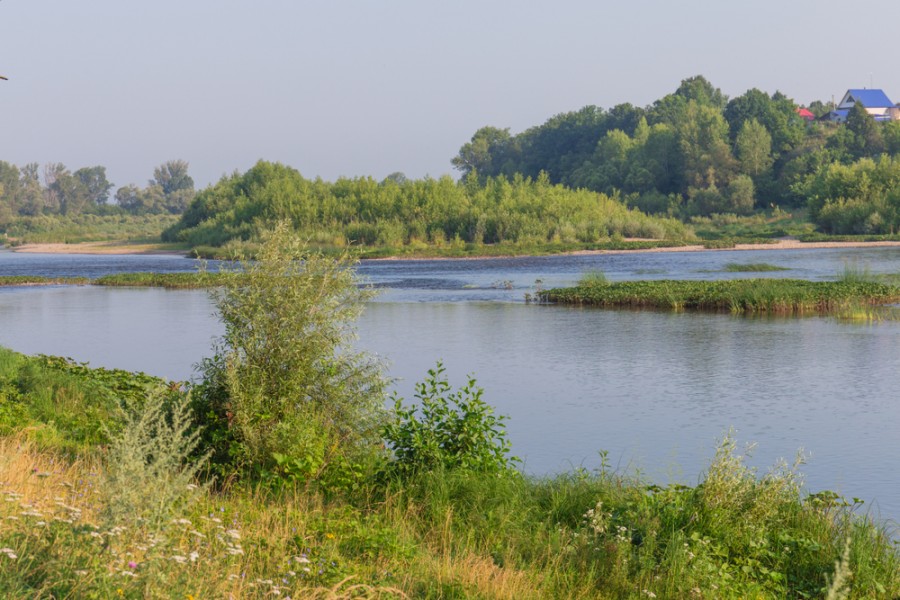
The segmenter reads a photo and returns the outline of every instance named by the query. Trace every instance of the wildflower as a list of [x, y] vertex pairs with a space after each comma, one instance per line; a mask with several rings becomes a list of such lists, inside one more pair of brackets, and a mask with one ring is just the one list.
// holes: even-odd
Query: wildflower
[[191, 562], [196, 562], [196, 561], [199, 557], [199, 553], [195, 551], [194, 551], [189, 554], [189, 558]]
[[133, 570], [137, 568], [137, 563], [133, 561], [129, 561], [127, 564], [129, 568]]
[[330, 533], [326, 533], [325, 536], [328, 539], [334, 539], [335, 537], [335, 535], [334, 534], [329, 532]]
[[649, 590], [646, 589], [642, 590], [643, 595], [644, 594], [649, 598], [656, 598], [656, 594]]
[[293, 557], [293, 560], [297, 562], [302, 564], [306, 564], [310, 563], [310, 560], [305, 556], [307, 555], [300, 555], [302, 556], [297, 556]]

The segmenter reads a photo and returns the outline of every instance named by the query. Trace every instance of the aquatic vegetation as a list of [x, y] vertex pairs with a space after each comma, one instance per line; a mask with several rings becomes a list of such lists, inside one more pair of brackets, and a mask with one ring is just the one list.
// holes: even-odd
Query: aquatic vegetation
[[542, 300], [550, 302], [607, 307], [677, 310], [725, 311], [738, 313], [819, 314], [835, 313], [850, 305], [881, 305], [900, 301], [900, 287], [872, 282], [818, 282], [789, 279], [743, 279], [737, 280], [703, 281], [674, 280], [617, 282], [602, 286], [581, 286], [554, 289], [541, 293]]
[[764, 263], [725, 263], [723, 270], [727, 272], [769, 272], [783, 271], [790, 270], [786, 267]]
[[16, 276], [7, 275], [5, 276], [0, 276], [0, 287], [9, 286], [61, 285], [83, 285], [91, 283], [91, 279], [84, 277], [48, 277], [27, 275], [23, 276], [18, 275]]
[[149, 272], [121, 273], [103, 276], [92, 281], [93, 285], [112, 287], [162, 287], [168, 289], [194, 289], [214, 287], [224, 285], [230, 274], [222, 272], [198, 271], [200, 272], [156, 273]]

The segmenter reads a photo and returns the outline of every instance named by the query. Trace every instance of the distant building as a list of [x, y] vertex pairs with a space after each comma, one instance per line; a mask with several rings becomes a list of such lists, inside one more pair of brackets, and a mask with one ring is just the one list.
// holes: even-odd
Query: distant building
[[849, 89], [837, 107], [826, 116], [827, 120], [841, 123], [846, 122], [847, 114], [859, 102], [876, 121], [885, 121], [900, 120], [900, 111], [881, 89]]
[[805, 108], [800, 107], [796, 109], [796, 112], [799, 117], [807, 121], [814, 121], [816, 118], [812, 112]]

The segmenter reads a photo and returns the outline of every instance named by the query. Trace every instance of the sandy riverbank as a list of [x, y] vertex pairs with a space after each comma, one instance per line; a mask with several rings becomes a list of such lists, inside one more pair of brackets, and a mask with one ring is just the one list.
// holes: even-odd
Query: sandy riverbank
[[[13, 252], [61, 254], [163, 254], [187, 256], [187, 252], [183, 250], [172, 250], [169, 246], [162, 244], [125, 244], [114, 242], [85, 242], [75, 244], [53, 243], [25, 244], [11, 248]], [[900, 247], [900, 241], [842, 242], [802, 242], [792, 239], [780, 239], [773, 243], [763, 244], [738, 244], [726, 250], [777, 250], [835, 248]], [[625, 250], [581, 250], [564, 253], [571, 255], [684, 252], [716, 251], [699, 245]], [[471, 259], [510, 258], [507, 256], [471, 256], [467, 257], [438, 257], [433, 260], [444, 258], [448, 260]], [[416, 260], [429, 259], [425, 257], [402, 257], [387, 257], [367, 260]]]
[[733, 248], [721, 249], [709, 249], [699, 245], [693, 245], [673, 247], [627, 250], [619, 250], [577, 251], [570, 253], [575, 255], [604, 253], [608, 254], [617, 253], [675, 252], [688, 252], [726, 250], [780, 250], [803, 249], [832, 248], [857, 248], [880, 247], [900, 247], [900, 241], [840, 242], [803, 242], [793, 239], [780, 239], [772, 243], [752, 244], [736, 244]]
[[153, 244], [124, 244], [120, 242], [84, 242], [75, 244], [55, 243], [43, 243], [25, 244], [11, 248], [13, 252], [32, 253], [61, 254], [106, 254], [110, 255], [121, 254], [154, 254], [187, 255], [187, 251], [170, 249], [167, 245]]

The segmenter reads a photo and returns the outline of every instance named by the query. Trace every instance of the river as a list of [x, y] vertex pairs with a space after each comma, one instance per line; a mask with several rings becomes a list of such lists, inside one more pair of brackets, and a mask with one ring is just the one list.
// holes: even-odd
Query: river
[[[454, 385], [472, 373], [499, 414], [505, 414], [513, 449], [530, 473], [551, 474], [577, 467], [598, 468], [600, 450], [608, 451], [613, 467], [661, 482], [695, 483], [713, 455], [717, 439], [732, 427], [741, 443], [759, 443], [748, 462], [764, 471], [782, 457], [790, 461], [802, 447], [809, 459], [801, 469], [811, 490], [829, 489], [863, 500], [876, 517], [900, 519], [900, 479], [894, 465], [900, 451], [898, 391], [900, 387], [900, 322], [848, 323], [829, 318], [753, 318], [733, 315], [616, 311], [524, 304], [523, 297], [537, 286], [571, 285], [585, 272], [602, 271], [609, 279], [746, 277], [758, 274], [724, 272], [725, 264], [766, 262], [789, 269], [761, 275], [829, 280], [848, 266], [876, 273], [897, 272], [900, 248], [842, 249], [613, 254], [488, 260], [374, 261], [360, 265], [360, 274], [383, 292], [368, 306], [358, 325], [360, 347], [384, 357], [398, 393], [411, 400], [414, 383], [441, 358]], [[0, 289], [0, 344], [22, 352], [66, 355], [93, 365], [139, 370], [175, 379], [191, 378], [193, 364], [211, 352], [212, 341], [221, 330], [205, 292], [53, 286]], [[0, 252], [0, 274], [84, 275], [94, 277], [110, 272], [193, 270], [196, 264], [184, 258], [33, 255]]]

